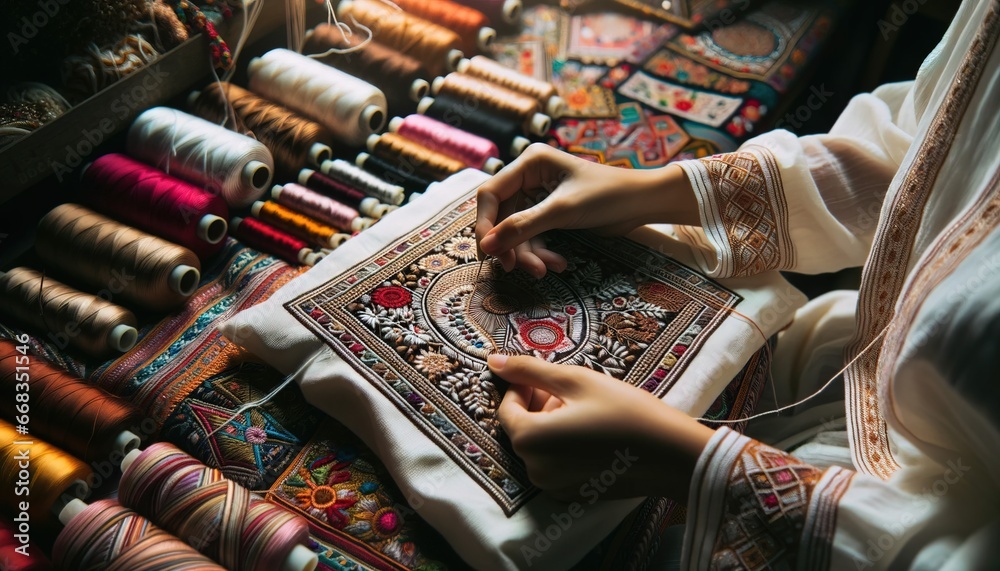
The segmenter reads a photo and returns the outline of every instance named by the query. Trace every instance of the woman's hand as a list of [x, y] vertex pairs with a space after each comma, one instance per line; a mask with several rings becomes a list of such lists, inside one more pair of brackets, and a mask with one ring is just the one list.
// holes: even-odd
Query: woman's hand
[[685, 175], [678, 166], [670, 166], [653, 170], [631, 170], [593, 163], [573, 156], [543, 144], [533, 144], [516, 160], [479, 188], [478, 197], [477, 239], [481, 252], [498, 257], [506, 272], [518, 267], [539, 278], [549, 270], [559, 272], [566, 268], [566, 261], [559, 255], [546, 249], [539, 235], [550, 229], [593, 229], [606, 234], [621, 235], [645, 224], [662, 223], [700, 224], [696, 200]]
[[698, 458], [714, 431], [664, 403], [646, 391], [584, 367], [554, 364], [533, 357], [492, 355], [488, 362], [491, 371], [511, 384], [499, 408], [499, 419], [517, 454], [525, 463], [530, 481], [560, 499], [607, 499], [659, 495], [682, 501], [686, 500], [691, 477]]

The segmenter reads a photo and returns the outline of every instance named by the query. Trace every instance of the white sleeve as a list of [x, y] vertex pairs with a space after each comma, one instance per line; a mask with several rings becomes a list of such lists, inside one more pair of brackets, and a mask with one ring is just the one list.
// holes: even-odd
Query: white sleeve
[[855, 96], [828, 134], [798, 137], [785, 130], [776, 130], [751, 139], [737, 151], [678, 163], [690, 180], [700, 206], [701, 228], [677, 226], [677, 235], [695, 248], [701, 269], [715, 278], [751, 275], [775, 269], [811, 273], [827, 272], [863, 264], [870, 248], [885, 193], [911, 143], [914, 125], [911, 82], [882, 86], [873, 93]]

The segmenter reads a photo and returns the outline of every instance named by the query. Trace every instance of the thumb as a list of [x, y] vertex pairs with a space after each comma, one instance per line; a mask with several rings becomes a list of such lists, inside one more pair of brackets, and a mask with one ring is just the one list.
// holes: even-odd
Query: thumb
[[566, 374], [566, 365], [554, 364], [541, 359], [529, 356], [522, 356], [490, 355], [488, 359], [488, 366], [492, 372], [511, 384], [540, 388], [565, 401], [567, 397], [576, 393], [577, 385], [574, 376]]

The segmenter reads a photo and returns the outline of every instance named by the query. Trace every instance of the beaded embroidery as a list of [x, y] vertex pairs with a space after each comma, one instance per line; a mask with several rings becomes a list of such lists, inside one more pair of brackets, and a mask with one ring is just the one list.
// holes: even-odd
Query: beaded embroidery
[[506, 275], [484, 267], [479, 282], [474, 285], [480, 265], [462, 247], [474, 237], [475, 201], [470, 200], [319, 288], [287, 303], [285, 307], [374, 385], [490, 493], [509, 516], [535, 491], [501, 430], [496, 415], [504, 387], [486, 371], [485, 360], [493, 352], [533, 355], [553, 362], [588, 366], [661, 396], [672, 386], [703, 342], [741, 298], [690, 269], [632, 241], [599, 238], [583, 233], [551, 233], [547, 246], [563, 255], [569, 263], [567, 271], [537, 280], [517, 271]]

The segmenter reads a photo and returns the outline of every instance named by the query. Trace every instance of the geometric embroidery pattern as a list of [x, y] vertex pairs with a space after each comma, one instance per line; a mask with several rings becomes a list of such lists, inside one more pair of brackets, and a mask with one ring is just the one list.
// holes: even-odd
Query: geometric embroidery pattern
[[789, 455], [752, 440], [745, 446], [732, 468], [726, 492], [726, 510], [718, 532], [711, 565], [712, 569], [746, 569], [751, 570], [793, 567], [812, 492], [824, 472], [801, 462]]
[[336, 276], [333, 280], [285, 304], [286, 308], [391, 402], [492, 496], [509, 516], [536, 493], [495, 415], [505, 388], [486, 368], [486, 359], [491, 353], [528, 354], [557, 363], [586, 366], [662, 396], [677, 380], [705, 341], [742, 298], [712, 281], [653, 250], [624, 239], [607, 239], [580, 232], [554, 232], [547, 236], [547, 246], [568, 260], [568, 270], [537, 280], [517, 271], [508, 274], [475, 260], [475, 199], [460, 203], [424, 227]]
[[794, 262], [794, 250], [787, 232], [787, 207], [778, 167], [770, 151], [762, 148], [749, 149], [745, 145], [741, 151], [700, 159], [706, 169], [719, 209], [718, 216], [725, 230], [735, 266], [733, 276], [748, 276], [771, 270], [790, 267]]

